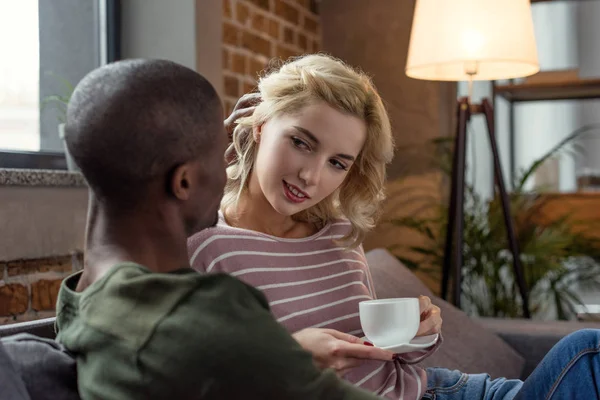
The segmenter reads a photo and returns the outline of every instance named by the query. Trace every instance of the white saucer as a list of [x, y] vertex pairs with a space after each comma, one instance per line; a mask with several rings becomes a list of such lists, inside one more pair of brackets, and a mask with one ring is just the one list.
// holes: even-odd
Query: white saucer
[[[439, 334], [434, 334], [430, 335], [424, 336], [414, 338], [408, 343], [394, 345], [382, 347], [379, 347], [383, 349], [391, 351], [397, 354], [401, 354], [423, 349], [433, 346], [437, 341], [439, 337]], [[366, 336], [365, 339], [370, 340]]]

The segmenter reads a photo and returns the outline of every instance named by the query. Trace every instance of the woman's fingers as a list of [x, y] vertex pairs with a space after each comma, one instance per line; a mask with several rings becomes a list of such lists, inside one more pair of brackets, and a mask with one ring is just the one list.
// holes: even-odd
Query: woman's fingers
[[416, 336], [423, 336], [441, 332], [442, 322], [441, 313], [439, 307], [433, 306], [428, 312], [427, 317], [423, 320], [421, 322]]
[[385, 361], [389, 361], [393, 359], [394, 353], [390, 351], [381, 349], [374, 346], [368, 346], [361, 343], [351, 343], [340, 341], [337, 348], [334, 353], [337, 357], [360, 359], [368, 359]]
[[422, 314], [428, 311], [429, 309], [432, 305], [431, 299], [429, 297], [425, 296], [419, 296], [419, 300], [420, 312]]
[[355, 336], [342, 332], [332, 329], [324, 329], [323, 331], [327, 333], [337, 339], [345, 341], [351, 343], [362, 343], [365, 342], [361, 339]]

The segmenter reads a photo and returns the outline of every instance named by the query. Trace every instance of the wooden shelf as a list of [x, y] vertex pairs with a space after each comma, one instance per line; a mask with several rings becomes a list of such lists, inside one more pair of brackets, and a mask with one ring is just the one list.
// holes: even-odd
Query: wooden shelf
[[582, 99], [600, 98], [600, 79], [581, 79], [577, 78], [563, 79], [554, 82], [550, 81], [545, 81], [540, 77], [545, 74], [542, 72], [535, 76], [537, 78], [520, 84], [498, 85], [495, 88], [495, 93], [500, 96], [512, 102], [541, 101], [555, 100]]
[[[600, 232], [596, 229], [589, 229], [600, 224], [600, 197], [600, 193], [590, 192], [577, 192], [573, 193], [555, 193], [541, 194], [540, 198], [542, 205], [533, 217], [533, 220], [541, 226], [548, 226], [560, 219], [567, 218], [573, 222], [573, 231], [597, 240], [600, 239]], [[580, 223], [584, 221], [583, 225]]]
[[578, 0], [531, 0], [529, 1], [533, 4], [534, 3], [553, 2], [565, 2], [570, 1], [568, 2], [576, 1]]

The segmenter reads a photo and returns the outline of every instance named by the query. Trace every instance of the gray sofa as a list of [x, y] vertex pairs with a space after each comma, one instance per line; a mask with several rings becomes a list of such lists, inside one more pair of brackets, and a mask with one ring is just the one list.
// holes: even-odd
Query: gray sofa
[[[438, 351], [423, 362], [423, 366], [428, 367], [436, 366], [459, 370], [469, 373], [477, 373], [486, 372], [493, 377], [526, 378], [547, 352], [556, 342], [569, 333], [587, 327], [600, 328], [600, 324], [573, 322], [559, 322], [481, 318], [473, 319], [450, 304], [434, 296], [428, 288], [407, 268], [388, 252], [382, 249], [376, 249], [366, 253], [378, 298], [429, 296], [442, 309], [444, 343]], [[25, 332], [49, 339], [54, 337], [54, 317], [43, 320], [0, 326], [0, 338]]]
[[366, 254], [373, 278], [378, 298], [429, 296], [435, 304], [440, 307], [443, 320], [442, 332], [444, 337], [444, 342], [440, 349], [421, 364], [427, 367], [439, 366], [469, 373], [487, 373], [494, 377], [501, 377], [525, 379], [533, 370], [553, 345], [566, 335], [579, 329], [590, 328], [600, 329], [600, 323], [584, 323], [576, 321], [542, 321], [517, 319], [471, 318], [447, 302], [437, 297], [407, 268], [388, 252], [382, 249], [375, 249]]

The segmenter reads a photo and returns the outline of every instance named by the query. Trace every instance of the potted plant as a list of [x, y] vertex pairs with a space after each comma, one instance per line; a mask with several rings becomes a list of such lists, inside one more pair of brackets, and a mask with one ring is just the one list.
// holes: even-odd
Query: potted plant
[[[537, 211], [544, 207], [547, 198], [538, 190], [525, 190], [525, 183], [543, 163], [563, 152], [575, 149], [575, 138], [598, 128], [598, 125], [590, 125], [577, 130], [526, 169], [520, 173], [510, 197], [510, 206], [530, 297], [530, 308], [534, 317], [545, 317], [550, 307], [554, 308], [558, 319], [569, 319], [576, 315], [578, 307], [582, 302], [579, 293], [579, 289], [600, 290], [600, 242], [583, 233], [587, 230], [598, 229], [597, 221], [577, 221], [567, 215], [549, 224], [540, 224]], [[472, 185], [466, 184], [465, 191], [464, 225], [462, 301], [463, 309], [471, 315], [499, 317], [522, 317], [521, 300], [513, 274], [512, 263], [512, 254], [509, 250], [500, 202], [496, 200], [486, 201], [478, 193]], [[447, 205], [439, 202], [427, 203], [422, 214], [390, 219], [391, 224], [417, 233], [423, 244], [416, 246], [396, 245], [391, 249], [404, 264], [412, 269], [425, 272], [439, 281], [444, 255], [444, 244], [447, 219]], [[432, 143], [438, 152], [436, 159], [441, 161], [437, 166], [443, 171], [449, 173], [452, 156], [452, 141], [443, 139]], [[419, 201], [403, 198], [395, 201]]]
[[50, 105], [54, 106], [56, 108], [58, 124], [58, 134], [63, 144], [63, 145], [68, 171], [77, 171], [78, 169], [74, 161], [71, 156], [64, 139], [64, 130], [66, 118], [67, 107], [74, 89], [74, 86], [66, 79], [56, 76], [56, 77], [61, 83], [62, 88], [62, 93], [48, 96], [43, 99], [41, 103], [41, 107], [42, 109]]

